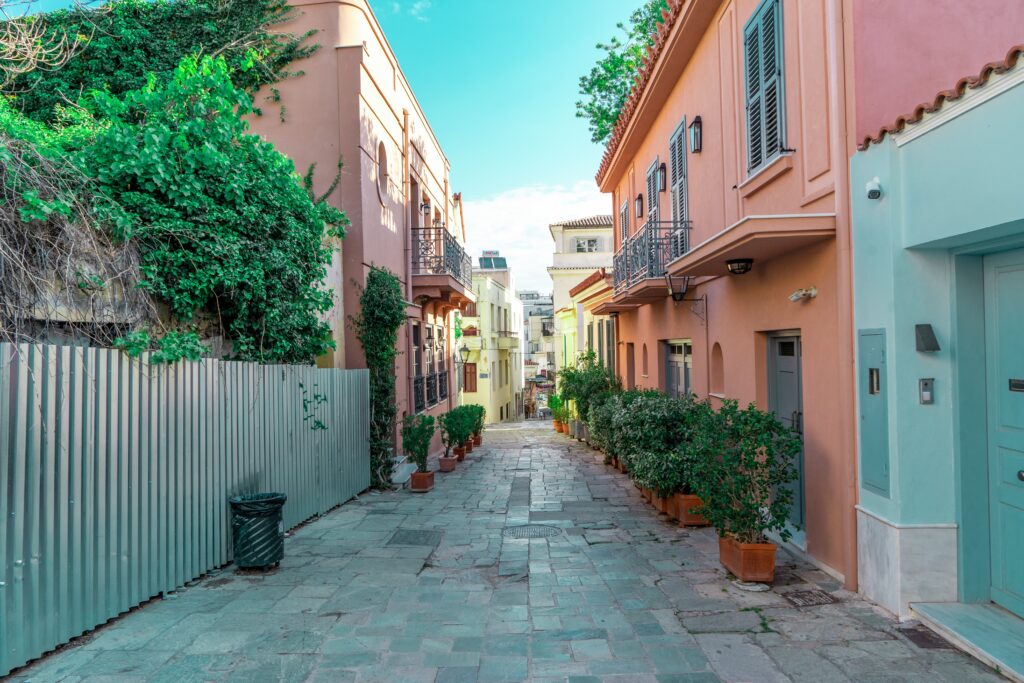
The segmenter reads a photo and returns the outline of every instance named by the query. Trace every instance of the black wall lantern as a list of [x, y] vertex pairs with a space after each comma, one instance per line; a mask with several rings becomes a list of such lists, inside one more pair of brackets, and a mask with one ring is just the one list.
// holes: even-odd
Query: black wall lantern
[[658, 178], [659, 192], [665, 192], [667, 188], [667, 169], [665, 163], [661, 163], [658, 168]]
[[665, 277], [668, 293], [674, 302], [683, 302], [687, 293], [690, 281], [690, 277], [673, 278], [671, 274], [666, 271]]
[[693, 120], [689, 127], [689, 135], [690, 151], [693, 153], [700, 153], [702, 149], [702, 121], [701, 116], [697, 115]]
[[729, 259], [726, 263], [729, 272], [735, 275], [740, 275], [748, 273], [752, 267], [753, 260], [749, 258], [741, 258], [737, 259]]
[[459, 351], [459, 355], [461, 359], [463, 364], [467, 363], [470, 355], [470, 350], [466, 344], [464, 343]]
[[635, 199], [635, 212], [636, 218], [641, 218], [643, 215], [643, 194], [638, 194]]

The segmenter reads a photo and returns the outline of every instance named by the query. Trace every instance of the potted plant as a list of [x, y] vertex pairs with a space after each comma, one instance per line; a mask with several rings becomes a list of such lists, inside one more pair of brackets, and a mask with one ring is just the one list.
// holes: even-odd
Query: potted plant
[[478, 446], [482, 445], [482, 436], [485, 426], [486, 409], [483, 405], [473, 404], [469, 406], [472, 410], [473, 420], [473, 439], [474, 445]]
[[410, 490], [414, 492], [426, 492], [432, 490], [434, 483], [434, 473], [428, 470], [428, 457], [430, 445], [436, 426], [434, 416], [419, 414], [407, 416], [403, 421], [401, 433], [404, 450], [417, 466], [417, 471], [411, 474]]
[[440, 419], [441, 442], [445, 447], [445, 455], [452, 451], [458, 461], [464, 460], [466, 454], [464, 445], [469, 436], [470, 422], [464, 406], [460, 406], [442, 415]]
[[797, 434], [780, 423], [774, 414], [759, 410], [752, 404], [741, 410], [735, 401], [725, 401], [720, 409], [711, 413], [694, 435], [694, 474], [693, 483], [705, 504], [703, 515], [719, 533], [720, 562], [742, 581], [770, 583], [774, 577], [776, 546], [768, 540], [767, 534], [773, 532], [784, 541], [792, 535], [788, 521], [793, 495], [789, 485], [799, 476], [793, 462], [803, 446]]
[[561, 432], [560, 416], [561, 418], [561, 400], [557, 395], [551, 394], [548, 399], [548, 406], [552, 415], [552, 422], [554, 430], [557, 432]]

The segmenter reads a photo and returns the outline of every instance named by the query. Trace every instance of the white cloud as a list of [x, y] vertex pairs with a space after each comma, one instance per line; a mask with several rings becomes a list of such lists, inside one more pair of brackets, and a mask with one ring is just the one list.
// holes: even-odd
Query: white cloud
[[402, 3], [396, 0], [391, 3], [391, 11], [395, 14], [402, 14], [404, 10], [408, 15], [417, 20], [425, 22], [430, 21], [427, 15], [427, 11], [431, 8], [432, 0], [416, 0], [410, 3], [403, 1]]
[[554, 246], [548, 227], [551, 223], [593, 215], [611, 213], [611, 199], [600, 193], [592, 180], [576, 182], [570, 186], [531, 186], [507, 190], [488, 198], [473, 200], [467, 197], [464, 208], [468, 245], [475, 266], [482, 249], [494, 249], [507, 258], [516, 280], [517, 288], [551, 291], [552, 283], [546, 269], [552, 262]]

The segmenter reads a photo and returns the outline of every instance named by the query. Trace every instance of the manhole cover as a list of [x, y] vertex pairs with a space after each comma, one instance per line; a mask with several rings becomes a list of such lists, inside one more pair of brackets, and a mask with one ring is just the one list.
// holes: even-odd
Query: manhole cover
[[399, 529], [395, 532], [387, 544], [388, 545], [424, 546], [433, 547], [439, 544], [442, 535], [442, 531], [434, 530]]
[[798, 607], [805, 607], [832, 604], [838, 602], [832, 595], [820, 590], [808, 590], [804, 591], [789, 591], [782, 594], [789, 602]]
[[503, 530], [503, 536], [513, 538], [544, 538], [554, 536], [560, 534], [560, 529], [552, 526], [530, 524], [526, 525], [508, 527]]
[[954, 649], [951, 643], [950, 643], [937, 634], [926, 627], [918, 625], [901, 628], [901, 633], [905, 636], [916, 646], [923, 649]]

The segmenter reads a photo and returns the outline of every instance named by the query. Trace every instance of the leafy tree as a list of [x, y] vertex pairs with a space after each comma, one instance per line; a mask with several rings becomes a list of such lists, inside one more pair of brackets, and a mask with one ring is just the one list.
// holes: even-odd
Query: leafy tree
[[[144, 288], [167, 307], [176, 328], [221, 333], [231, 341], [233, 357], [246, 360], [308, 363], [334, 345], [322, 315], [332, 307], [332, 292], [321, 285], [331, 258], [330, 238], [343, 236], [346, 217], [323, 198], [312, 197], [310, 176], [300, 180], [291, 161], [259, 137], [248, 133], [243, 116], [251, 111], [251, 100], [231, 79], [231, 70], [224, 57], [185, 58], [169, 78], [150, 75], [146, 86], [119, 96], [96, 91], [83, 99], [73, 121], [60, 130], [60, 138], [73, 163], [85, 173], [108, 200], [116, 239], [138, 245]], [[179, 349], [188, 357], [195, 354], [195, 343], [179, 337], [172, 346], [162, 345], [160, 350]]]
[[261, 86], [271, 84], [291, 75], [288, 65], [313, 53], [318, 46], [304, 44], [312, 32], [297, 36], [280, 30], [278, 26], [292, 18], [295, 11], [283, 0], [114, 0], [96, 9], [80, 6], [36, 16], [35, 27], [46, 26], [37, 41], [48, 46], [73, 45], [76, 54], [58, 69], [18, 70], [10, 86], [19, 109], [32, 119], [56, 121], [60, 108], [71, 105], [90, 90], [104, 90], [116, 96], [145, 87], [149, 73], [168, 78], [185, 55], [223, 56], [237, 86], [252, 94]]
[[587, 75], [580, 77], [579, 92], [582, 97], [576, 104], [577, 117], [588, 120], [592, 141], [601, 144], [607, 143], [633, 86], [642, 61], [653, 41], [653, 36], [662, 20], [662, 12], [668, 10], [667, 0], [644, 0], [643, 5], [634, 11], [627, 22], [618, 22], [617, 27], [623, 36], [614, 36], [606, 43], [599, 43], [596, 47], [605, 53]]

